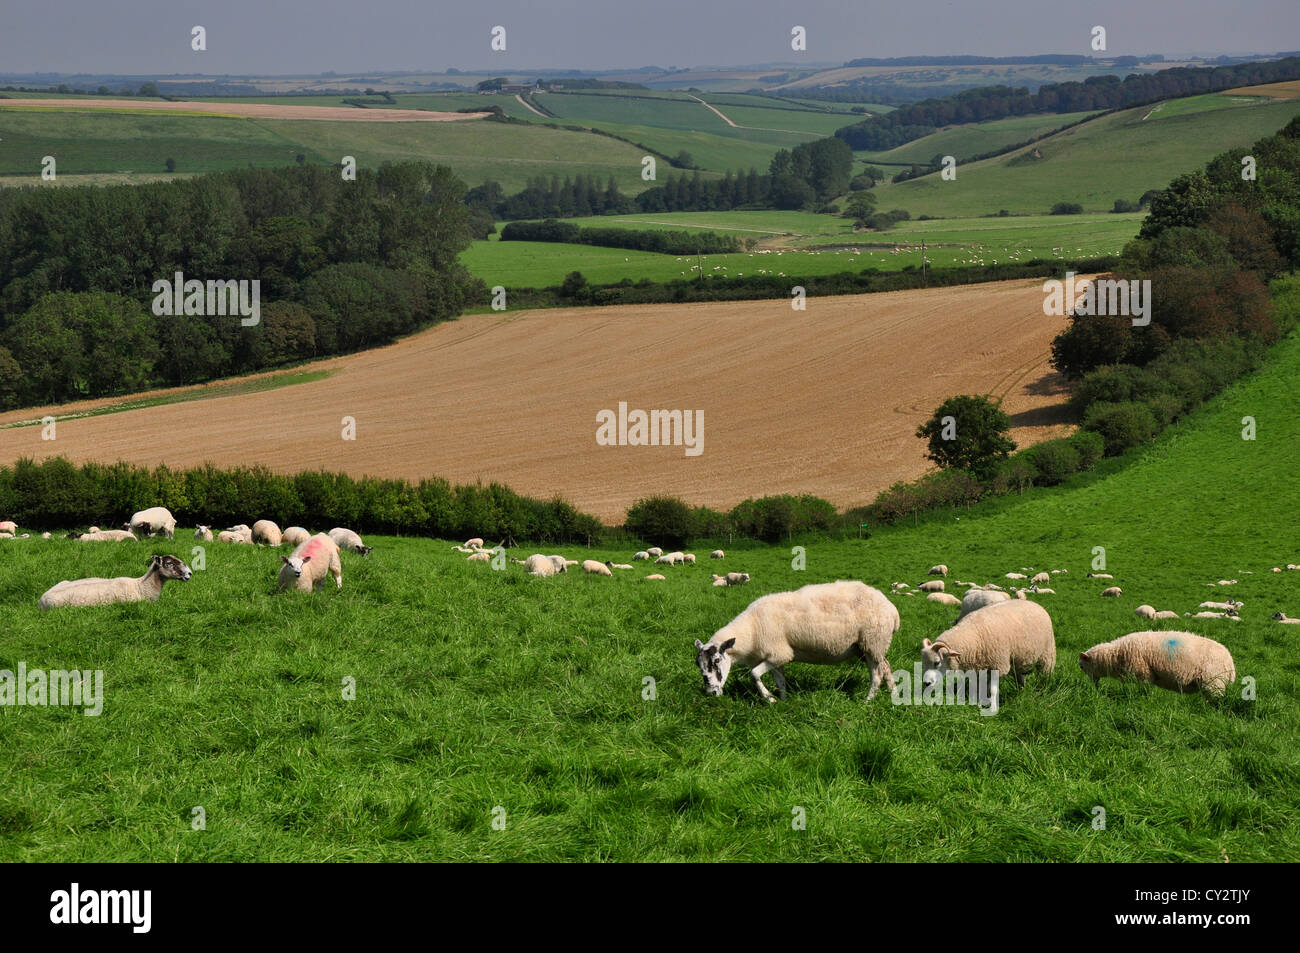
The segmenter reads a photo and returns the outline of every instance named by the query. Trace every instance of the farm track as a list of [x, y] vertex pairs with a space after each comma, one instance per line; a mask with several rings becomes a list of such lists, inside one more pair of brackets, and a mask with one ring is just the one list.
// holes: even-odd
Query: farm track
[[[815, 493], [842, 507], [868, 502], [881, 488], [929, 469], [915, 430], [944, 398], [963, 393], [1000, 395], [1015, 424], [1011, 436], [1021, 446], [1067, 433], [1059, 412], [1063, 399], [1046, 363], [1050, 343], [1066, 319], [1043, 316], [1041, 282], [1020, 280], [949, 288], [808, 299], [806, 312], [793, 312], [785, 300], [541, 310], [467, 316], [385, 347], [294, 369], [329, 369], [330, 377], [276, 389], [59, 421], [56, 441], [43, 441], [38, 426], [0, 430], [0, 459], [64, 455], [77, 462], [127, 460], [146, 465], [263, 464], [282, 474], [318, 468], [415, 480], [436, 475], [458, 482], [502, 481], [522, 493], [547, 498], [559, 493], [583, 510], [615, 523], [639, 497], [663, 492], [721, 509], [762, 493]], [[616, 410], [621, 400], [631, 409], [704, 410], [703, 454], [687, 457], [684, 447], [608, 447], [595, 444], [597, 411]], [[114, 404], [120, 399], [0, 414], [0, 424]], [[356, 440], [340, 439], [344, 416], [356, 418]]]

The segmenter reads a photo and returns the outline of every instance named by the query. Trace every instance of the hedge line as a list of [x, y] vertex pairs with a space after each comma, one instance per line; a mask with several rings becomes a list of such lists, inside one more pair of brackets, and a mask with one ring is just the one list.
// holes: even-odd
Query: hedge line
[[520, 221], [510, 222], [502, 228], [500, 241], [526, 241], [578, 244], [629, 249], [677, 255], [735, 253], [743, 250], [743, 243], [737, 237], [708, 232], [627, 229], [614, 227], [581, 228], [571, 223], [549, 219], [539, 222]]

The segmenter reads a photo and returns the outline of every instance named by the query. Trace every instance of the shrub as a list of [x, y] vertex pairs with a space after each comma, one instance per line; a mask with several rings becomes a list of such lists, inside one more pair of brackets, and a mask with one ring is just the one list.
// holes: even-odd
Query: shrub
[[1103, 402], [1094, 403], [1088, 410], [1083, 423], [1083, 428], [1100, 434], [1104, 441], [1106, 456], [1116, 456], [1148, 440], [1158, 432], [1159, 426], [1152, 409], [1146, 403], [1132, 402]]
[[1053, 205], [1050, 211], [1051, 215], [1073, 215], [1082, 214], [1083, 208], [1079, 203], [1059, 202]]
[[683, 501], [674, 497], [656, 496], [639, 500], [628, 510], [625, 527], [628, 532], [643, 540], [674, 546], [684, 545], [692, 537], [694, 529], [691, 510]]
[[1081, 468], [1081, 455], [1068, 437], [1037, 444], [1028, 450], [1027, 454], [1038, 474], [1040, 484], [1047, 486], [1056, 485]]
[[1005, 458], [1017, 446], [1005, 435], [1010, 427], [1010, 417], [995, 404], [981, 396], [960, 395], [947, 400], [937, 408], [929, 421], [918, 429], [916, 435], [928, 440], [928, 457], [941, 467], [967, 470], [985, 479], [992, 474], [999, 460]]
[[999, 464], [989, 484], [990, 491], [999, 496], [1014, 491], [1020, 493], [1032, 486], [1039, 475], [1027, 451], [1022, 451], [1011, 456]]
[[1071, 445], [1079, 455], [1079, 461], [1078, 470], [1089, 470], [1098, 463], [1105, 454], [1105, 442], [1102, 436], [1094, 431], [1084, 430], [1078, 430], [1069, 439]]

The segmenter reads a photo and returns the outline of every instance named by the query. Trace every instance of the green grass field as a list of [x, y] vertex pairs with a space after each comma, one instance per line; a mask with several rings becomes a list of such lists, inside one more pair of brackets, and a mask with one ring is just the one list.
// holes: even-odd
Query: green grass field
[[[876, 191], [881, 208], [903, 208], [917, 215], [964, 217], [1005, 210], [1017, 213], [1043, 214], [1060, 201], [1080, 203], [1086, 211], [1108, 211], [1119, 197], [1134, 202], [1148, 189], [1162, 189], [1177, 175], [1200, 166], [1227, 149], [1246, 146], [1278, 130], [1300, 112], [1300, 100], [1203, 110], [1160, 118], [1160, 112], [1144, 120], [1152, 107], [1141, 107], [1105, 116], [1040, 141], [1032, 147], [958, 167], [956, 180], [943, 182], [937, 174], [902, 183], [877, 185]], [[1041, 151], [1041, 158], [1030, 157], [1034, 147]]]
[[889, 164], [909, 163], [926, 164], [936, 155], [952, 155], [960, 161], [966, 157], [984, 154], [1045, 134], [1088, 116], [1087, 112], [1027, 116], [951, 127], [887, 151], [854, 153], [856, 157], [866, 164], [881, 162]]
[[[106, 682], [101, 716], [57, 708], [0, 708], [0, 742], [11, 754], [0, 769], [0, 858], [6, 861], [491, 859], [961, 861], [1292, 861], [1300, 859], [1300, 664], [1288, 650], [1291, 631], [1267, 619], [1277, 609], [1300, 615], [1300, 574], [1267, 571], [1294, 558], [1300, 514], [1279, 502], [1300, 436], [1300, 336], [1291, 336], [1262, 373], [1242, 381], [1132, 460], [1053, 491], [1036, 491], [847, 541], [806, 540], [807, 570], [794, 571], [788, 546], [729, 546], [725, 563], [673, 568], [665, 584], [642, 583], [645, 566], [609, 579], [573, 574], [542, 581], [465, 562], [441, 540], [376, 538], [369, 558], [344, 554], [344, 589], [303, 596], [274, 593], [277, 552], [208, 543], [205, 568], [189, 583], [169, 583], [158, 603], [40, 613], [37, 596], [59, 578], [142, 572], [150, 553], [166, 550], [192, 561], [192, 538], [98, 545], [36, 539], [1, 543], [0, 597], [7, 609], [0, 667], [102, 669]], [[1019, 689], [1007, 679], [996, 716], [964, 708], [896, 706], [884, 695], [865, 705], [865, 667], [789, 666], [790, 699], [765, 707], [739, 668], [721, 699], [702, 696], [691, 640], [707, 637], [761, 594], [839, 578], [916, 584], [940, 560], [956, 579], [992, 580], [1025, 566], [1068, 569], [1041, 598], [1056, 624], [1058, 672]], [[1220, 701], [1107, 680], [1096, 690], [1077, 668], [1078, 651], [1142, 627], [1131, 613], [1140, 602], [1185, 611], [1226, 593], [1245, 601], [1244, 621], [1184, 620], [1176, 625], [1222, 640], [1234, 654], [1239, 680]], [[894, 670], [911, 672], [921, 639], [943, 632], [956, 613], [920, 599], [897, 597], [903, 623], [888, 656]], [[1101, 582], [1084, 578], [1100, 545], [1123, 598], [1100, 599]], [[713, 589], [707, 574], [721, 567], [753, 574], [749, 587]], [[626, 559], [631, 552], [550, 547], [575, 558]], [[1242, 415], [1257, 417], [1258, 440], [1240, 440]], [[1106, 808], [1106, 830], [1092, 829], [1095, 806]], [[1242, 699], [1243, 678], [1253, 678], [1258, 700]], [[204, 809], [207, 829], [192, 830], [193, 808]], [[1223, 576], [1240, 580], [1231, 589], [1205, 585]], [[355, 679], [355, 701], [342, 698], [344, 679]], [[807, 829], [791, 827], [802, 807]]]
[[884, 233], [853, 232], [849, 220], [800, 212], [722, 212], [714, 213], [676, 213], [597, 217], [573, 220], [583, 226], [624, 226], [631, 229], [714, 229], [768, 241], [792, 234], [787, 247], [731, 254], [704, 255], [699, 263], [692, 257], [575, 244], [475, 241], [461, 256], [462, 263], [491, 286], [538, 287], [559, 285], [567, 273], [578, 270], [592, 283], [615, 283], [624, 279], [666, 281], [695, 276], [697, 264], [703, 263], [705, 273], [717, 278], [764, 273], [806, 277], [873, 268], [891, 272], [922, 265], [921, 242], [926, 242], [925, 259], [930, 266], [981, 265], [1033, 260], [1075, 259], [1117, 254], [1136, 234], [1145, 213], [908, 221]]

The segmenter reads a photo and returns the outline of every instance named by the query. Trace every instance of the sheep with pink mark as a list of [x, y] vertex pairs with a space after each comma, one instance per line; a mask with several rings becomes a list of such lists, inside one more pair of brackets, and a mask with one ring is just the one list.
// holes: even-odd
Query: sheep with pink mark
[[338, 547], [327, 534], [319, 533], [295, 548], [291, 555], [281, 557], [282, 565], [277, 582], [281, 591], [291, 589], [302, 592], [311, 592], [322, 587], [327, 576], [333, 576], [337, 588], [342, 589], [341, 561]]

